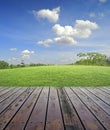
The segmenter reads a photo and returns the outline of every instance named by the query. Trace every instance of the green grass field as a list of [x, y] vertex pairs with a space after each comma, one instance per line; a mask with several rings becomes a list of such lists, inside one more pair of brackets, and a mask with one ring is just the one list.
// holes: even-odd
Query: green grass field
[[62, 86], [110, 86], [110, 67], [92, 66], [78, 66], [67, 65], [63, 66], [48, 66], [30, 67], [20, 68], [10, 69], [0, 70], [0, 86], [59, 86], [57, 87]]

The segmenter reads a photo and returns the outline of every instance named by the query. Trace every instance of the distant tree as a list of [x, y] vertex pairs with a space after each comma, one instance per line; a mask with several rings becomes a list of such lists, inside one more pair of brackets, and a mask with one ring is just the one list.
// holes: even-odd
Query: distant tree
[[0, 69], [5, 69], [9, 67], [9, 64], [5, 61], [0, 61]]
[[107, 57], [106, 59], [107, 65], [110, 65], [110, 57]]
[[14, 66], [12, 63], [10, 66], [11, 69], [15, 67]]
[[46, 64], [38, 63], [37, 62], [36, 66], [46, 66]]
[[98, 61], [105, 61], [107, 57], [106, 55], [95, 52], [90, 52], [92, 53], [87, 53], [87, 55], [91, 61], [97, 62]]
[[87, 53], [78, 53], [77, 56], [81, 59], [75, 63], [78, 64], [85, 64], [90, 65], [88, 64], [92, 65], [90, 64], [97, 65], [106, 65], [107, 63], [106, 62], [107, 56], [106, 55], [95, 52], [91, 52]]
[[29, 66], [38, 66], [34, 63], [30, 63]]
[[21, 60], [21, 64], [20, 67], [25, 67], [25, 65], [24, 60]]
[[17, 64], [16, 66], [17, 68], [21, 67], [21, 64]]
[[17, 68], [17, 65], [10, 64], [10, 66], [8, 67], [12, 68], [10, 69]]
[[78, 53], [77, 56], [80, 57], [86, 57], [88, 55], [84, 53]]

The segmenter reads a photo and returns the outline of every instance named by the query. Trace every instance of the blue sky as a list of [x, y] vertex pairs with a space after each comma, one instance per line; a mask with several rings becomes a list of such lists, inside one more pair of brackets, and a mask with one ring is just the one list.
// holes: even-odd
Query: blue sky
[[62, 64], [75, 62], [77, 59], [76, 54], [80, 52], [100, 52], [105, 54], [110, 55], [110, 7], [110, 0], [0, 0], [0, 60], [4, 60], [10, 63], [17, 64], [23, 60], [27, 63], [49, 63]]

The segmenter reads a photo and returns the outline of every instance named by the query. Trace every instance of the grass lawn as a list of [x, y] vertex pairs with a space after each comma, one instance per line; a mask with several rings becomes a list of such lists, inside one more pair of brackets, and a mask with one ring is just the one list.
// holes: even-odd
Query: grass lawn
[[30, 67], [20, 68], [10, 69], [0, 70], [0, 86], [110, 86], [110, 67], [94, 66], [78, 66], [66, 65], [64, 66], [48, 66]]

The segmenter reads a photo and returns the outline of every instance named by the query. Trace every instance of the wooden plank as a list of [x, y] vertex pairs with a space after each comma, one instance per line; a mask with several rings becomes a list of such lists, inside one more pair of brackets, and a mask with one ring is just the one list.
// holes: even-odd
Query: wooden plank
[[103, 111], [103, 109], [99, 106], [89, 97], [84, 93], [82, 93], [84, 92], [80, 90], [82, 89], [77, 88], [73, 88], [75, 89], [72, 89], [80, 99], [89, 109], [94, 115], [101, 123], [104, 127], [106, 130], [110, 130], [110, 116], [105, 113], [105, 111]]
[[65, 127], [66, 130], [84, 130], [84, 129], [77, 114], [70, 101], [67, 95], [64, 90], [65, 89], [59, 88], [58, 91], [60, 102], [63, 115], [63, 116]]
[[104, 87], [104, 89], [108, 91], [109, 93], [110, 91], [110, 87]]
[[[102, 94], [107, 97], [110, 97], [110, 91], [109, 90], [106, 92], [105, 93], [106, 89], [104, 92], [104, 88], [96, 88], [96, 90], [97, 92]], [[108, 92], [109, 92], [109, 93], [108, 94]]]
[[0, 98], [0, 103], [8, 98], [18, 91], [20, 88], [14, 88], [12, 89], [6, 93], [1, 97]]
[[49, 93], [49, 88], [45, 88], [41, 91], [43, 92], [41, 93], [36, 105], [35, 105], [34, 109], [32, 113], [25, 129], [26, 130], [44, 130], [45, 122], [46, 112], [48, 99]]
[[1, 92], [2, 91], [6, 89], [8, 88], [6, 87], [0, 87], [0, 94]]
[[106, 130], [104, 128], [94, 116], [88, 109], [81, 101], [77, 95], [69, 88], [65, 88], [66, 91], [70, 99], [78, 114], [86, 130]]
[[5, 94], [13, 89], [14, 88], [6, 88], [8, 89], [4, 89], [1, 93], [0, 91], [0, 97], [1, 97]]
[[106, 90], [108, 89], [102, 88], [98, 88], [104, 92], [108, 93], [110, 96], [110, 91]]
[[90, 97], [91, 97], [91, 99], [101, 107], [110, 117], [110, 106], [104, 102], [102, 101], [104, 100], [102, 100], [93, 94], [85, 88], [80, 88], [82, 91]]
[[50, 91], [49, 101], [47, 115], [46, 126], [46, 130], [64, 130], [64, 128], [62, 118], [60, 107], [58, 98], [57, 91], [55, 88], [51, 88]]
[[23, 130], [24, 129], [27, 122], [29, 118], [34, 106], [35, 106], [36, 101], [37, 101], [41, 91], [41, 88], [36, 88], [34, 91], [26, 101], [21, 108], [16, 114], [14, 117], [5, 129], [6, 130], [15, 130], [16, 127], [16, 130]]
[[0, 91], [6, 88], [4, 87], [0, 87]]
[[110, 105], [110, 97], [105, 94], [104, 94], [100, 92], [96, 89], [95, 88], [93, 89], [91, 88], [87, 88], [88, 90], [98, 97], [102, 100], [109, 105]]
[[[45, 88], [41, 91], [40, 89], [39, 92], [36, 90], [39, 94], [33, 98], [32, 97], [34, 88], [30, 88], [28, 89], [26, 88], [18, 88], [19, 91], [15, 91], [17, 90], [12, 88], [12, 92], [10, 88], [10, 90], [3, 94], [4, 95], [2, 103], [4, 108], [0, 115], [0, 130], [19, 130], [23, 129], [28, 130], [45, 130], [74, 130], [72, 129], [78, 130], [82, 129], [83, 130], [109, 130], [110, 124], [109, 126], [110, 114], [110, 106], [98, 96], [89, 91], [88, 89], [84, 88], [76, 88], [72, 90], [68, 88], [62, 89], [58, 89], [54, 88], [50, 88], [50, 92], [49, 89]], [[104, 96], [105, 95], [106, 95], [106, 99], [108, 94], [102, 90], [104, 88], [97, 88], [97, 91]], [[27, 93], [29, 89], [32, 89]], [[9, 96], [9, 99], [5, 98]], [[1, 107], [0, 110], [1, 112]]]
[[17, 112], [21, 107], [25, 101], [26, 101], [33, 91], [35, 89], [31, 88], [27, 88], [29, 89], [26, 88], [24, 89], [22, 90], [24, 90], [23, 93], [21, 93], [15, 101], [8, 107], [7, 108], [0, 116], [0, 130], [4, 130], [8, 124], [10, 122]]
[[110, 91], [110, 87], [103, 87], [106, 89]]
[[100, 93], [101, 94], [102, 94], [108, 98], [109, 97], [110, 99], [110, 94], [107, 93], [99, 88], [96, 88], [96, 91]]
[[23, 89], [19, 90], [18, 89], [17, 93], [14, 94], [4, 101], [0, 103], [0, 115], [12, 102], [13, 104], [13, 102], [18, 96], [19, 95], [23, 92]]

